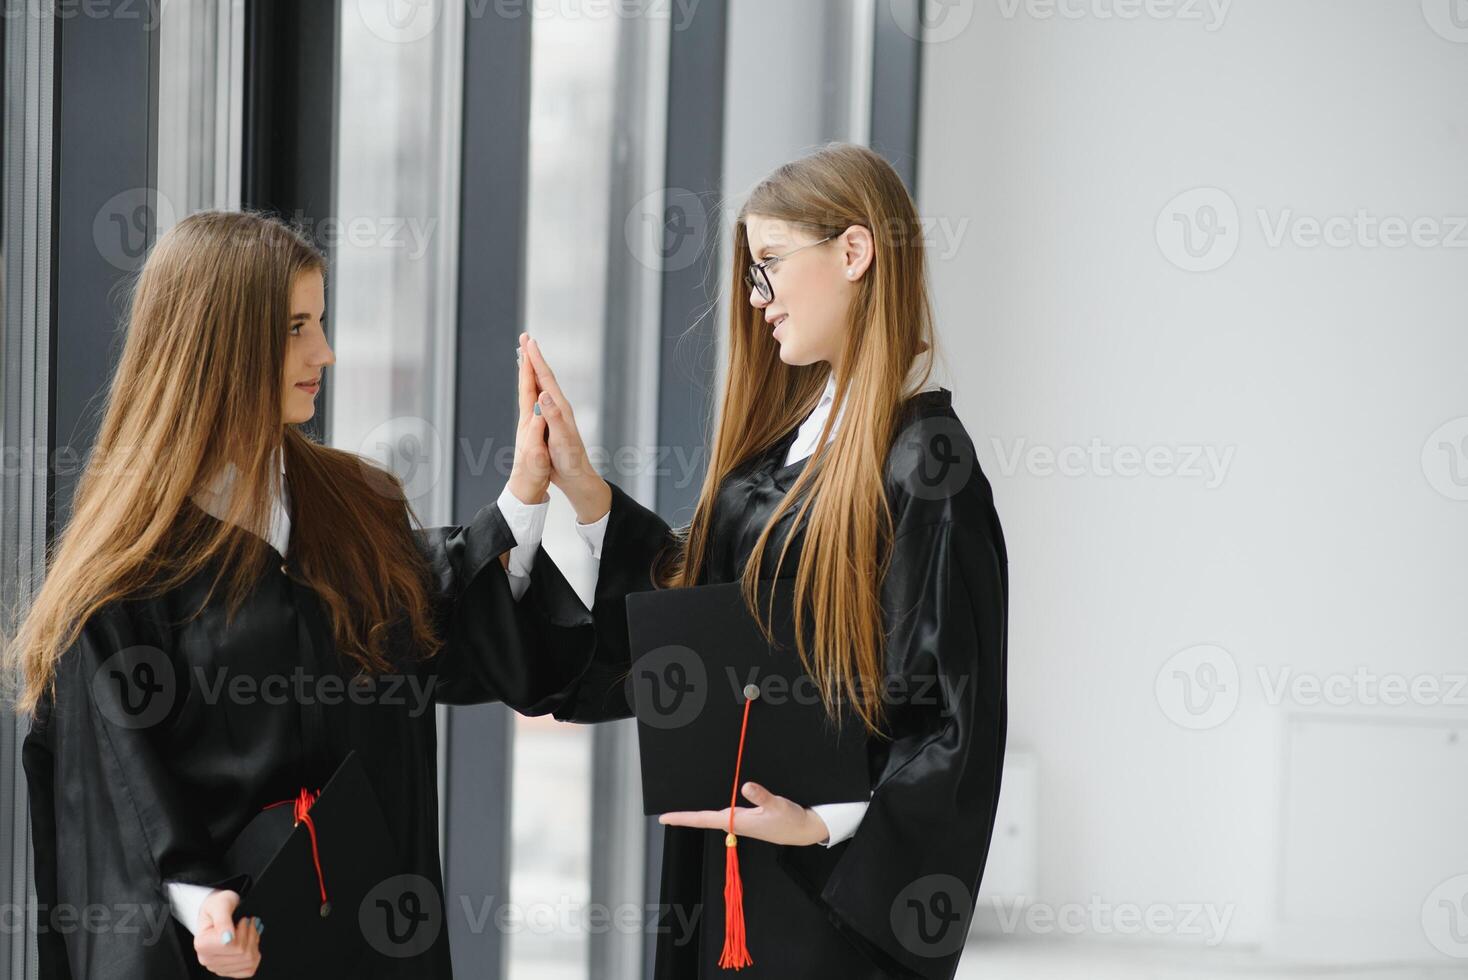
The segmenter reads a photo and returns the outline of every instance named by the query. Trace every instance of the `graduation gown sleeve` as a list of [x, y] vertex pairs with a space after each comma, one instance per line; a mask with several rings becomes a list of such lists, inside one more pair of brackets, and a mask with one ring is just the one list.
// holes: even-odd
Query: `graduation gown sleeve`
[[499, 556], [515, 546], [515, 538], [497, 504], [484, 505], [467, 525], [417, 529], [414, 533], [419, 549], [429, 564], [436, 623], [445, 646], [423, 665], [432, 682], [435, 700], [452, 705], [499, 701], [526, 715], [551, 714], [561, 721], [592, 722], [628, 714], [619, 678], [629, 669], [625, 645], [620, 649], [599, 644], [593, 618], [543, 547], [538, 547], [526, 593], [516, 601]]
[[[615, 484], [608, 480], [613, 495], [602, 545], [593, 608], [598, 638], [608, 657], [620, 663], [622, 680], [630, 671], [630, 652], [625, 599], [628, 594], [653, 590], [652, 574], [655, 562], [664, 548], [674, 544], [674, 534], [665, 521]], [[632, 713], [628, 706], [627, 717]]]
[[833, 922], [877, 964], [902, 977], [949, 978], [955, 974], [992, 835], [1006, 733], [1007, 555], [986, 480], [977, 471], [967, 488], [942, 501], [907, 500], [896, 503], [892, 561], [880, 592], [888, 636], [885, 650], [892, 738], [877, 755], [872, 800], [852, 839], [833, 848], [782, 848], [781, 863], [827, 911]]
[[180, 668], [155, 631], [147, 628], [146, 604], [113, 603], [92, 617], [58, 664], [55, 695], [44, 699], [23, 745], [23, 764], [28, 778], [35, 858], [40, 976], [46, 980], [134, 980], [184, 980], [196, 956], [175, 931], [164, 882], [168, 880], [237, 889], [244, 879], [228, 877], [183, 787], [170, 777], [159, 743], [176, 710]]

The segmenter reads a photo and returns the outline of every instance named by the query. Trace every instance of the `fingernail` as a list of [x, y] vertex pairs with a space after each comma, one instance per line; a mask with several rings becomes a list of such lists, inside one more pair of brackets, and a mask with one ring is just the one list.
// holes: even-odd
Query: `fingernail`
[[554, 407], [555, 403], [552, 395], [548, 392], [544, 392], [543, 395], [545, 402], [548, 406]]
[[257, 915], [253, 920], [258, 934], [263, 934], [264, 926], [263, 922]]
[[233, 942], [233, 933], [230, 931], [224, 931], [221, 935], [221, 945], [227, 945]]
[[533, 405], [533, 414], [539, 417], [542, 413], [540, 404], [538, 402]]

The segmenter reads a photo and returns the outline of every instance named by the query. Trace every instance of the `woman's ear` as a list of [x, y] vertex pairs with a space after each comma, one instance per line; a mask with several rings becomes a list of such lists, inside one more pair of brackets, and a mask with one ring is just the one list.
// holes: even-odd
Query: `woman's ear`
[[871, 232], [867, 227], [860, 225], [852, 225], [842, 232], [838, 240], [841, 244], [845, 279], [854, 283], [860, 280], [874, 260], [874, 240]]

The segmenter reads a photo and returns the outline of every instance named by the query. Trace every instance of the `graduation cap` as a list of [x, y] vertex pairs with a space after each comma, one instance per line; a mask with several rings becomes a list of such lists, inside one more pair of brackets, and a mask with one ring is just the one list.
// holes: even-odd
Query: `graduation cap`
[[246, 873], [250, 879], [235, 914], [238, 918], [257, 916], [269, 926], [269, 939], [262, 938], [262, 955], [256, 978], [270, 980], [340, 975], [361, 960], [368, 950], [368, 940], [359, 923], [359, 907], [369, 891], [398, 869], [397, 850], [359, 756], [351, 750], [319, 793], [303, 788], [296, 797], [270, 804], [248, 823], [225, 854], [225, 864], [232, 874]]
[[774, 793], [806, 805], [869, 800], [870, 790], [865, 729], [850, 708], [843, 709], [840, 727], [828, 715], [815, 684], [801, 664], [794, 643], [793, 578], [762, 581], [758, 596], [762, 616], [768, 608], [773, 643], [767, 642], [745, 602], [739, 582], [636, 593], [626, 598], [632, 664], [629, 700], [637, 717], [645, 814], [730, 807], [730, 823], [726, 834], [725, 945], [719, 965], [736, 970], [752, 964], [745, 943], [740, 880], [733, 820], [741, 778], [753, 779]]

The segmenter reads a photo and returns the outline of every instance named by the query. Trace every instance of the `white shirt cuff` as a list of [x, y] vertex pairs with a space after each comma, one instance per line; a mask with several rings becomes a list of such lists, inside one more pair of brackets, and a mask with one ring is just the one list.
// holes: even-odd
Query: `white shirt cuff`
[[610, 510], [603, 517], [589, 524], [583, 524], [578, 521], [575, 526], [578, 533], [586, 544], [593, 559], [600, 560], [602, 547], [606, 531], [609, 524]]
[[869, 802], [848, 802], [814, 805], [810, 808], [817, 813], [826, 825], [829, 833], [825, 846], [830, 847], [853, 836], [862, 820], [869, 806]]
[[200, 909], [204, 900], [213, 892], [214, 888], [193, 884], [169, 881], [165, 883], [173, 916], [193, 934], [197, 934], [197, 928]]
[[521, 501], [512, 493], [507, 485], [499, 496], [497, 503], [500, 511], [510, 528], [516, 543], [509, 552], [507, 572], [513, 597], [518, 601], [528, 588], [535, 557], [543, 536], [544, 525], [549, 507], [549, 500], [536, 504], [527, 504]]

